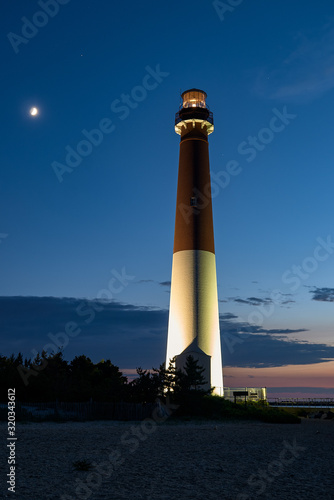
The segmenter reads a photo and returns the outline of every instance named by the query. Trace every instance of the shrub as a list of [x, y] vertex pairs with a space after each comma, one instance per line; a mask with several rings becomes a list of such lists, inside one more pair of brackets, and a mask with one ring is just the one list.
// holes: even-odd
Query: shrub
[[300, 423], [301, 419], [282, 410], [275, 409], [258, 403], [233, 403], [219, 396], [207, 395], [203, 395], [197, 391], [193, 391], [184, 397], [183, 401], [173, 415], [174, 418], [183, 417], [200, 417], [210, 419], [234, 419], [259, 420], [268, 423]]

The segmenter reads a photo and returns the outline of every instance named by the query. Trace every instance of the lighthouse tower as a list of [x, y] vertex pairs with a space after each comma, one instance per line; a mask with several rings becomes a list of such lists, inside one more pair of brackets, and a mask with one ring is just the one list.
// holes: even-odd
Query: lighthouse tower
[[176, 355], [176, 366], [182, 369], [188, 355], [192, 355], [205, 370], [204, 375], [207, 382], [206, 388], [215, 387], [215, 394], [223, 395], [223, 384], [216, 272], [209, 159], [208, 144], [208, 135], [214, 131], [213, 116], [206, 104], [206, 93], [198, 89], [191, 89], [182, 93], [182, 104], [175, 117], [175, 132], [181, 136], [178, 179], [172, 275], [166, 362], [167, 367], [171, 359]]

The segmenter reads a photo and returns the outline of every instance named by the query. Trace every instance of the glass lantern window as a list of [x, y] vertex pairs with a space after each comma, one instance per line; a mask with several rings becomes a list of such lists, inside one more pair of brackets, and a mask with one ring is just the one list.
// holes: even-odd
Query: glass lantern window
[[186, 92], [183, 96], [183, 106], [184, 108], [195, 107], [206, 108], [206, 104], [205, 101], [206, 97], [205, 93], [198, 91], [188, 91], [190, 92]]

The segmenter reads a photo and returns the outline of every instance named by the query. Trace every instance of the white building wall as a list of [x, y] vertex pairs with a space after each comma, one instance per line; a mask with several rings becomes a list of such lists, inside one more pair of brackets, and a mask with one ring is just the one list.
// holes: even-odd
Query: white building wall
[[211, 357], [211, 385], [220, 389], [216, 392], [222, 395], [223, 384], [219, 318], [215, 255], [211, 252], [200, 250], [185, 250], [174, 253], [173, 259], [168, 334], [166, 365], [168, 366], [170, 358], [180, 354], [197, 338], [197, 344], [199, 348]]

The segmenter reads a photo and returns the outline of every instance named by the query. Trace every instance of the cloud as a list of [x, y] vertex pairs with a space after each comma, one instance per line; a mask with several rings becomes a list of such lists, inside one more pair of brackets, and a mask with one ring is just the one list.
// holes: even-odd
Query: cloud
[[307, 343], [309, 342], [288, 338], [293, 333], [297, 333], [307, 331], [306, 329], [265, 329], [259, 326], [250, 324], [241, 320], [234, 319], [230, 319], [227, 314], [220, 316], [220, 325], [222, 342], [223, 362], [224, 366], [254, 367], [269, 367], [290, 365], [300, 365], [326, 362], [334, 358], [334, 346], [323, 344]]
[[285, 334], [283, 335], [294, 333], [305, 332], [310, 330], [304, 329], [264, 329], [260, 328], [259, 327], [258, 332], [262, 333], [273, 334], [273, 335], [280, 334], [280, 335]]
[[312, 300], [318, 301], [329, 302], [334, 302], [334, 288], [328, 288], [324, 287], [322, 288], [314, 287], [313, 290], [309, 290], [311, 291], [309, 292], [313, 294]]
[[311, 34], [307, 36], [303, 34], [299, 34], [295, 37], [296, 41], [294, 50], [284, 58], [279, 66], [275, 60], [275, 67], [269, 67], [261, 68], [258, 72], [254, 89], [256, 93], [268, 98], [274, 99], [278, 99], [285, 102], [289, 101], [304, 101], [314, 99], [320, 96], [334, 87], [334, 30], [331, 25], [324, 27], [321, 33]]
[[159, 285], [167, 287], [170, 287], [171, 285], [171, 281], [165, 281], [163, 282], [159, 282]]
[[245, 321], [239, 320], [237, 316], [232, 313], [225, 313], [220, 315], [220, 323], [221, 329], [231, 334], [236, 334], [257, 335], [261, 334], [270, 335], [288, 335], [293, 333], [297, 333], [310, 331], [304, 328], [298, 329], [265, 329], [258, 325], [251, 324]]
[[[95, 362], [109, 358], [117, 366], [132, 369], [137, 367], [150, 368], [158, 366], [164, 361], [166, 349], [168, 320], [168, 310], [139, 306], [113, 301], [102, 301], [86, 299], [45, 297], [0, 297], [0, 336], [1, 354], [7, 356], [14, 353], [22, 352], [25, 357], [34, 357], [34, 350], [41, 352], [46, 345], [57, 347], [57, 342], [62, 345], [65, 359], [69, 360], [80, 354], [85, 354]], [[220, 323], [224, 364], [230, 366], [263, 367], [324, 362], [334, 358], [334, 347], [323, 344], [310, 344], [292, 339], [291, 334], [305, 331], [305, 329], [268, 329], [242, 321], [234, 313], [226, 312], [220, 316]], [[70, 331], [69, 326], [78, 333], [73, 336], [66, 335], [66, 327]]]
[[273, 302], [272, 299], [269, 298], [263, 299], [255, 297], [250, 297], [246, 299], [234, 298], [233, 300], [238, 303], [250, 305], [254, 306], [265, 305], [271, 304]]
[[220, 315], [220, 318], [224, 320], [237, 319], [238, 317], [238, 316], [232, 313], [224, 313]]
[[157, 284], [164, 287], [170, 288], [171, 284], [171, 281], [166, 281], [160, 282], [150, 279], [143, 279], [138, 281], [137, 280], [136, 284], [141, 284], [152, 283]]
[[[32, 350], [40, 351], [49, 344], [48, 350], [57, 343], [64, 346], [64, 355], [65, 359], [71, 359], [76, 355], [85, 354], [95, 361], [102, 359], [110, 358], [114, 364], [129, 367], [158, 365], [164, 360], [167, 335], [168, 311], [149, 307], [143, 307], [112, 301], [105, 301], [71, 298], [39, 297], [0, 297], [0, 337], [1, 353], [7, 355], [21, 351], [26, 357], [34, 357]], [[80, 331], [76, 336], [70, 337], [65, 333], [66, 326], [73, 322]]]
[[275, 300], [269, 297], [262, 298], [258, 297], [250, 297], [246, 298], [234, 297], [228, 297], [228, 300], [220, 300], [220, 302], [227, 302], [231, 301], [242, 305], [246, 305], [258, 307], [261, 306], [267, 306], [271, 304], [281, 307], [285, 307], [296, 302], [292, 298], [292, 294], [284, 294], [280, 292], [275, 294]]
[[308, 344], [304, 342], [292, 341], [288, 342], [283, 339], [272, 337], [268, 335], [255, 335], [247, 337], [241, 334], [238, 338], [227, 338], [223, 331], [222, 339], [223, 349], [223, 364], [226, 366], [233, 366], [253, 368], [276, 367], [290, 365], [303, 365], [328, 362], [330, 359], [334, 359], [334, 347], [323, 344]]

